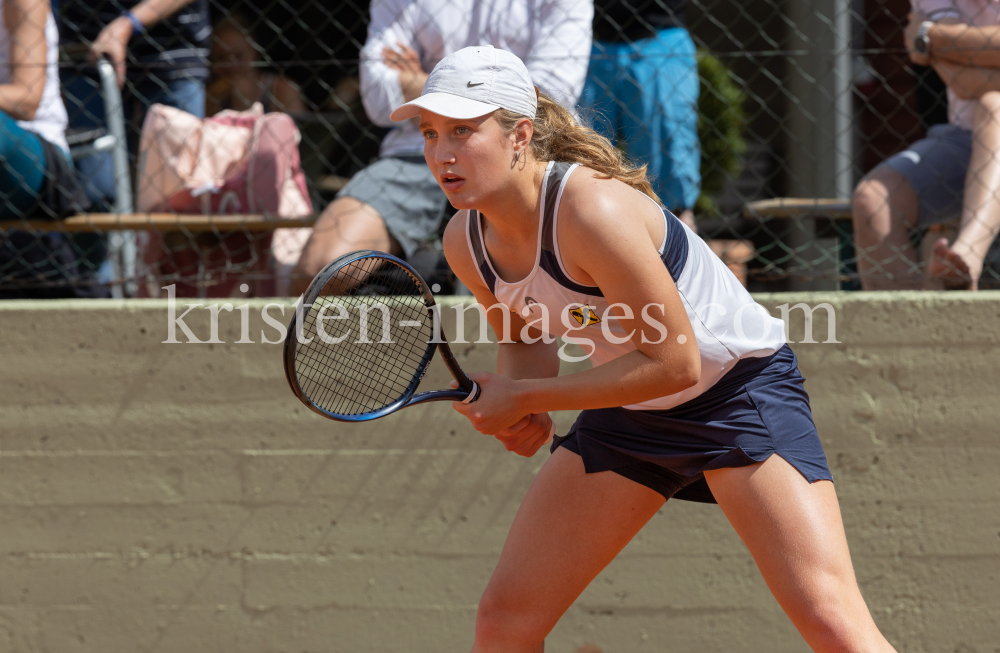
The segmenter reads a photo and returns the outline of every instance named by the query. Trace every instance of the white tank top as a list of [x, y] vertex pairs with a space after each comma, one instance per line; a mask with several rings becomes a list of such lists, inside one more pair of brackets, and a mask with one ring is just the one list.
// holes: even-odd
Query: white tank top
[[[42, 97], [33, 120], [29, 121], [16, 121], [19, 126], [41, 136], [51, 143], [68, 152], [69, 148], [65, 136], [68, 120], [66, 110], [61, 99], [58, 62], [58, 32], [53, 15], [49, 10], [44, 31], [46, 42], [46, 78]], [[2, 16], [4, 1], [0, 0], [0, 84], [10, 83], [10, 41], [9, 32]]]
[[[785, 342], [784, 323], [759, 306], [731, 272], [700, 238], [671, 213], [657, 207], [664, 215], [666, 226], [664, 240], [658, 251], [676, 286], [695, 334], [701, 358], [701, 377], [698, 384], [681, 392], [623, 407], [638, 410], [665, 410], [691, 400], [713, 386], [742, 358], [765, 357], [777, 352]], [[588, 338], [593, 344], [590, 359], [595, 367], [636, 349], [630, 339], [620, 343], [608, 339], [607, 334], [620, 340], [627, 336], [617, 320], [604, 319], [608, 305], [599, 287], [581, 285], [569, 276], [561, 260], [557, 235], [559, 205], [566, 182], [577, 164], [549, 162], [541, 189], [540, 224], [535, 266], [523, 280], [513, 283], [504, 282], [495, 271], [483, 244], [481, 217], [476, 210], [465, 210], [467, 242], [481, 277], [502, 304], [551, 337]], [[619, 307], [611, 314], [619, 316], [623, 313]], [[656, 317], [658, 309], [653, 307], [650, 314]], [[643, 319], [637, 310], [634, 318]], [[547, 325], [542, 313], [548, 313]]]

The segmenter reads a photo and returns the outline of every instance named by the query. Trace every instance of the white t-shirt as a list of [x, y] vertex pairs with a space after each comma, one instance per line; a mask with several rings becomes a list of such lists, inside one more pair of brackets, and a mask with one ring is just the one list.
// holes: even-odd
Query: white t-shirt
[[[961, 23], [976, 26], [987, 26], [1000, 25], [1000, 4], [994, 0], [911, 0], [913, 11], [925, 14], [930, 20], [937, 21], [947, 18], [957, 19]], [[949, 109], [949, 123], [970, 130], [972, 129], [976, 101], [959, 99], [949, 87], [948, 91]]]
[[395, 128], [382, 140], [381, 155], [420, 154], [423, 150], [423, 137], [413, 122], [395, 123], [388, 118], [392, 111], [404, 103], [398, 72], [383, 64], [383, 48], [404, 44], [419, 53], [425, 72], [429, 72], [445, 56], [468, 46], [489, 45], [510, 51], [523, 60], [535, 85], [569, 109], [575, 107], [583, 88], [591, 52], [593, 0], [373, 0], [367, 40], [361, 52], [360, 82], [363, 103], [369, 117], [376, 125]]
[[[19, 126], [41, 136], [51, 143], [68, 152], [69, 148], [64, 134], [68, 123], [67, 113], [61, 98], [58, 63], [58, 31], [51, 11], [49, 10], [44, 31], [46, 40], [46, 78], [42, 97], [32, 121], [16, 121]], [[0, 84], [10, 84], [10, 38], [8, 29], [2, 18], [4, 0], [0, 0]]]

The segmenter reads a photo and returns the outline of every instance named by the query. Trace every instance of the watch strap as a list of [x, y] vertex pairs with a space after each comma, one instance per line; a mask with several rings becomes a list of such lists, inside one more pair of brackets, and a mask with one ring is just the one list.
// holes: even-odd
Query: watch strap
[[930, 55], [930, 47], [929, 30], [934, 23], [931, 21], [923, 21], [915, 38], [914, 45], [915, 49], [921, 54], [926, 55]]
[[135, 16], [133, 12], [129, 11], [123, 13], [122, 16], [127, 17], [132, 24], [134, 32], [139, 33], [144, 33], [146, 30], [146, 28], [140, 20]]

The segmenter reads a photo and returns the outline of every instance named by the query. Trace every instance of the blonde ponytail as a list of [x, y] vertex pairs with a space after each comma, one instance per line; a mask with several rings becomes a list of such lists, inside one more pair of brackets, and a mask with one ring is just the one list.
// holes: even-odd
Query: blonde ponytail
[[[622, 152], [607, 139], [588, 127], [578, 123], [569, 111], [544, 94], [539, 93], [536, 117], [532, 120], [533, 134], [529, 148], [534, 160], [578, 163], [594, 170], [606, 178], [615, 178], [660, 202], [646, 175], [646, 165], [634, 166]], [[505, 109], [499, 109], [494, 114], [503, 131], [508, 134], [513, 131], [518, 121], [525, 117]]]

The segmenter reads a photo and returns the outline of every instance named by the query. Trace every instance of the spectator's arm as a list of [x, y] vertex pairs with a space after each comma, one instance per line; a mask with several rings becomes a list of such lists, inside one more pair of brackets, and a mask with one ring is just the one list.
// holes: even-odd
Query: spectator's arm
[[[406, 101], [401, 82], [402, 71], [386, 64], [386, 49], [401, 53], [400, 44], [419, 54], [419, 46], [414, 40], [415, 31], [410, 14], [418, 4], [401, 0], [372, 0], [371, 15], [366, 43], [361, 52], [360, 81], [362, 102], [368, 116], [374, 124], [385, 127], [399, 126], [389, 119], [391, 112]], [[417, 80], [409, 79], [408, 88], [416, 86]], [[423, 82], [419, 81], [420, 88]]]
[[[117, 73], [119, 86], [124, 85], [125, 75], [125, 57], [129, 40], [136, 28], [127, 16], [120, 16], [108, 24], [100, 33], [91, 46], [92, 55], [95, 59], [103, 55], [108, 57], [114, 65]], [[169, 17], [194, 0], [144, 0], [131, 9], [131, 13], [146, 29]]]
[[1000, 91], [1000, 69], [965, 66], [943, 61], [935, 61], [932, 66], [947, 86], [959, 99], [972, 100], [979, 99], [986, 93], [992, 91]]
[[143, 0], [131, 10], [132, 14], [142, 23], [144, 27], [150, 27], [169, 17], [184, 7], [192, 3], [194, 0]]
[[930, 44], [930, 57], [932, 62], [938, 61], [969, 66], [992, 68], [1000, 68], [1000, 25], [979, 27], [961, 23], [946, 23], [942, 21], [931, 26], [928, 32]]
[[[918, 52], [915, 47], [915, 41], [924, 23], [929, 22], [944, 24], [955, 24], [961, 22], [956, 12], [943, 6], [929, 7], [929, 12], [925, 13], [917, 7], [908, 16], [908, 22], [904, 30], [904, 42], [908, 52], [910, 60], [915, 64], [923, 66], [932, 66], [932, 54]], [[935, 0], [924, 0], [923, 5], [934, 4]], [[936, 4], [941, 5], [940, 0]]]
[[386, 47], [383, 51], [385, 64], [399, 73], [398, 80], [405, 102], [412, 101], [421, 95], [424, 84], [429, 76], [422, 68], [419, 55], [415, 50], [399, 43], [396, 50]]
[[589, 0], [548, 0], [540, 4], [538, 11], [539, 28], [538, 37], [525, 61], [532, 80], [536, 86], [564, 106], [570, 109], [575, 107], [582, 92], [590, 59], [592, 38], [593, 2]]
[[46, 52], [45, 26], [50, 9], [49, 0], [4, 0], [2, 18], [9, 34], [9, 53], [10, 83], [0, 84], [0, 109], [17, 120], [32, 120], [41, 101], [46, 79]]

